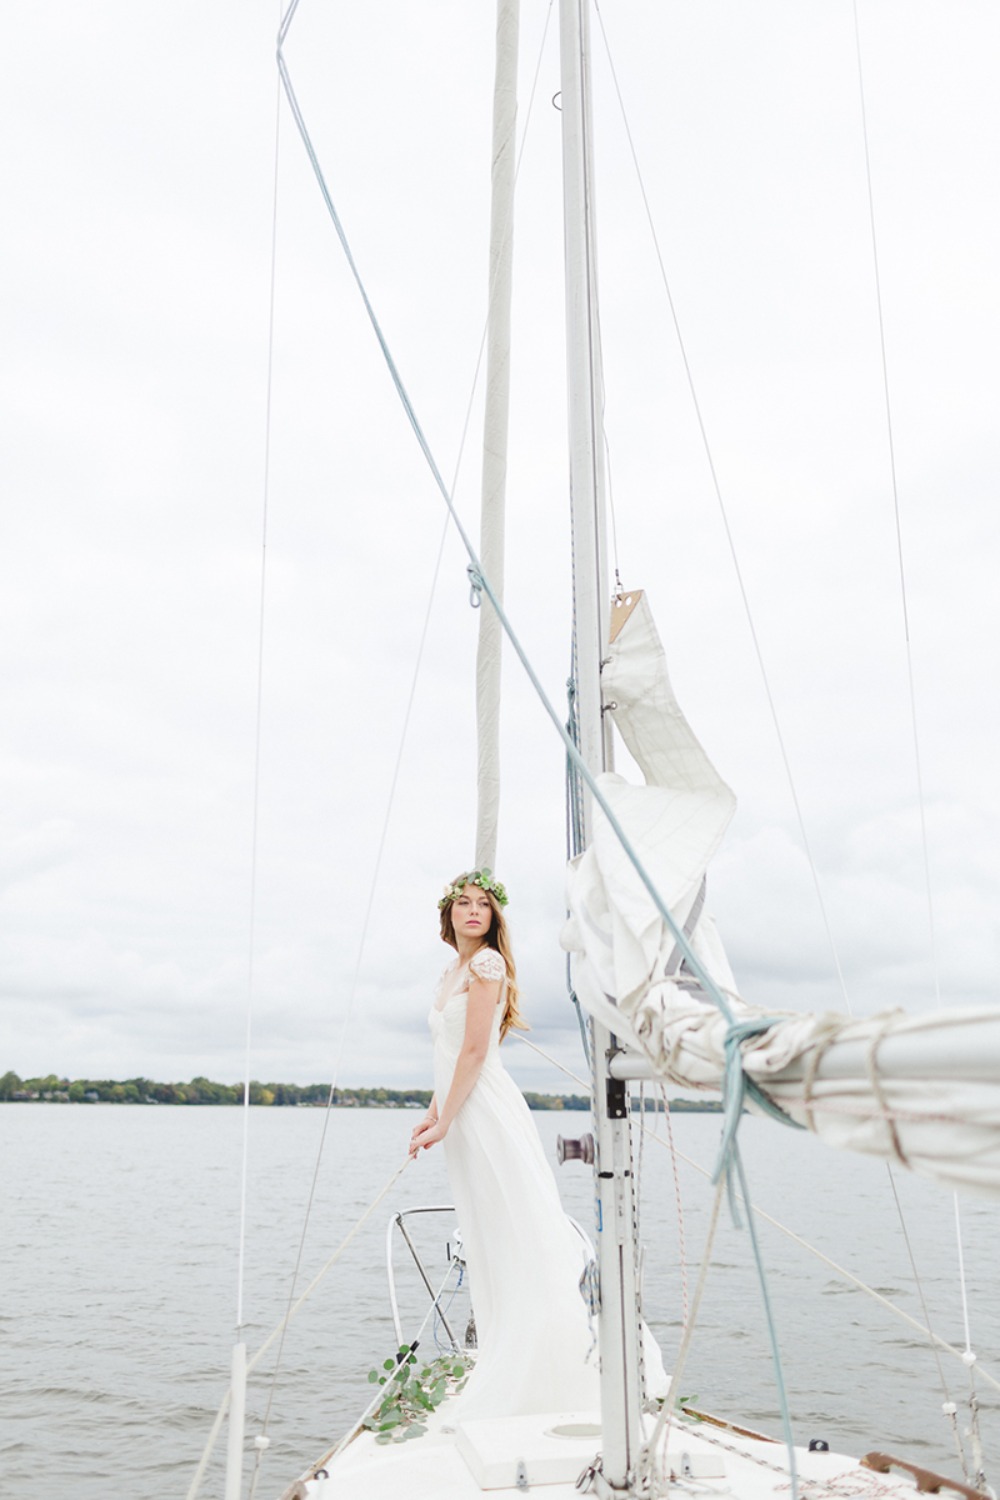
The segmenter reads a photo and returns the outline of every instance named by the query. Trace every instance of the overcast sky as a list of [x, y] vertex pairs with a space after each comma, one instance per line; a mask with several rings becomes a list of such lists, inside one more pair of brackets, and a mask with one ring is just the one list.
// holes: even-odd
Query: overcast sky
[[[303, 1082], [329, 1078], [337, 1063], [444, 511], [393, 394], [286, 110], [280, 110], [272, 373], [268, 430], [268, 341], [276, 100], [273, 5], [38, 1], [7, 16], [4, 218], [0, 1039], [0, 1071], [172, 1079], [241, 1076], [250, 976], [250, 889], [256, 879], [252, 1075]], [[854, 1010], [934, 1003], [851, 0], [606, 2], [605, 22], [769, 681]], [[1000, 11], [989, 3], [859, 0], [872, 173], [942, 1003], [996, 1003], [998, 969], [998, 543]], [[616, 102], [598, 37], [600, 265], [618, 561], [625, 585], [649, 590], [683, 707], [741, 805], [710, 882], [711, 899], [746, 999], [793, 1008], [843, 1004]], [[349, 7], [304, 0], [286, 49], [302, 105], [368, 287], [438, 460], [476, 528], [481, 412], [473, 382], [485, 309], [493, 7], [455, 0]], [[340, 1072], [343, 1083], [427, 1083], [426, 1010], [445, 955], [435, 932], [442, 883], [473, 859], [475, 615], [459, 545], [447, 540]], [[508, 607], [553, 697], [564, 702], [569, 627], [557, 48], [550, 34], [527, 118], [547, 7], [523, 0], [521, 123], [528, 131], [518, 191]], [[559, 947], [564, 843], [561, 748], [507, 656], [500, 876], [507, 882], [526, 1006], [538, 1042], [580, 1067]], [[265, 464], [269, 460], [257, 849], [252, 860]], [[511, 1063], [528, 1086], [565, 1086], [512, 1047]]]

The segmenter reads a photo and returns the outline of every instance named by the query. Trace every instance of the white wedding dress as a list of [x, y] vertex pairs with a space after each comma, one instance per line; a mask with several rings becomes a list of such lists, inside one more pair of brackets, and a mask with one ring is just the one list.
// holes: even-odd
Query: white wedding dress
[[[499, 1033], [503, 1010], [502, 989], [482, 1071], [444, 1139], [448, 1175], [463, 1240], [479, 1346], [475, 1368], [455, 1407], [456, 1419], [599, 1409], [599, 1378], [595, 1338], [578, 1284], [587, 1258], [583, 1242], [563, 1212], [556, 1184], [526, 1103], [499, 1058]], [[444, 974], [430, 1018], [434, 1049], [434, 1084], [439, 1109], [446, 1099], [464, 1037], [470, 968], [484, 980], [507, 979], [502, 956], [485, 947], [475, 954], [470, 965], [454, 965]]]

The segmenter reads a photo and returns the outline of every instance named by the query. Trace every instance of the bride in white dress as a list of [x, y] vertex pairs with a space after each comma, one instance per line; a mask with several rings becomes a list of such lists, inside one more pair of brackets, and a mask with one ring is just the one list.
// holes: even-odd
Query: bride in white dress
[[459, 1419], [598, 1409], [599, 1379], [594, 1335], [578, 1283], [586, 1261], [583, 1242], [563, 1212], [556, 1184], [525, 1101], [501, 1062], [498, 1045], [510, 1027], [524, 1027], [518, 1013], [516, 977], [503, 914], [507, 894], [486, 869], [458, 876], [441, 900], [441, 936], [458, 954], [442, 978], [430, 1018], [434, 1047], [434, 1097], [427, 1115], [411, 1136], [411, 1155], [443, 1140], [450, 1184], [462, 1234], [478, 1337], [477, 1363], [455, 1411]]

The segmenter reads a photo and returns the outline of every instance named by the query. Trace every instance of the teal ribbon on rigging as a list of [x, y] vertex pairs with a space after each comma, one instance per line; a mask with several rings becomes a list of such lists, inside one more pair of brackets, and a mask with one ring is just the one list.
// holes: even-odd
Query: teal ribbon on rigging
[[742, 1045], [746, 1040], [764, 1033], [784, 1018], [780, 1017], [763, 1017], [737, 1022], [730, 1014], [725, 1017], [729, 1023], [724, 1042], [725, 1071], [723, 1087], [724, 1119], [718, 1159], [711, 1179], [714, 1185], [725, 1172], [730, 1190], [730, 1205], [738, 1225], [739, 1219], [731, 1189], [731, 1168], [738, 1128], [745, 1102], [748, 1097], [765, 1113], [777, 1121], [795, 1129], [804, 1128], [769, 1098], [757, 1082], [747, 1075], [743, 1060]]

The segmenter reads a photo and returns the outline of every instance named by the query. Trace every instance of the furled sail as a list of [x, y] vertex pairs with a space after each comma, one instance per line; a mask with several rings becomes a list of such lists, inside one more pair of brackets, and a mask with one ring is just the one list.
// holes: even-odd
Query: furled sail
[[886, 1157], [954, 1187], [1000, 1196], [1000, 1010], [956, 1010], [911, 1017], [898, 1010], [863, 1019], [760, 1010], [742, 1001], [712, 919], [703, 907], [707, 867], [735, 810], [735, 798], [715, 770], [680, 711], [670, 683], [664, 654], [646, 598], [641, 596], [610, 648], [602, 679], [604, 702], [646, 781], [638, 787], [611, 773], [598, 778], [600, 789], [709, 980], [719, 989], [731, 1015], [728, 1020], [679, 952], [678, 944], [604, 813], [595, 807], [593, 844], [568, 869], [569, 920], [562, 940], [570, 953], [574, 988], [582, 1004], [639, 1057], [621, 1065], [621, 1076], [648, 1076], [692, 1089], [722, 1090], [731, 1025], [764, 1028], [740, 1044], [743, 1071], [781, 1111], [834, 1146]]

